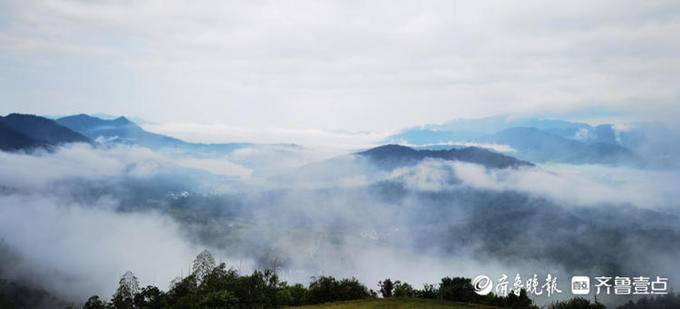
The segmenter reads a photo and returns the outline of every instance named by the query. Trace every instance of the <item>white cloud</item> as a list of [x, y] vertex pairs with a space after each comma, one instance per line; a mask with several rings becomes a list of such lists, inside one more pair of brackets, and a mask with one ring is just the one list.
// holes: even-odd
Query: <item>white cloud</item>
[[31, 155], [19, 153], [0, 152], [0, 183], [17, 189], [31, 191], [50, 191], [55, 183], [65, 180], [79, 179], [89, 181], [105, 179], [114, 179], [118, 177], [149, 178], [162, 173], [177, 171], [181, 168], [197, 170], [215, 175], [247, 178], [252, 174], [251, 169], [230, 161], [226, 156], [196, 156], [178, 153], [155, 152], [149, 149], [135, 146], [115, 145], [109, 148], [101, 147], [97, 148], [84, 144], [72, 144], [67, 146], [60, 147], [53, 152], [38, 152]]
[[675, 187], [680, 180], [680, 173], [676, 170], [666, 170], [640, 169], [594, 165], [551, 164], [511, 169], [489, 169], [477, 164], [456, 161], [426, 160], [415, 166], [399, 168], [382, 177], [403, 182], [409, 188], [426, 191], [440, 191], [454, 188], [462, 185], [486, 190], [523, 192], [550, 199], [560, 204], [586, 206], [601, 204], [628, 204], [642, 208], [671, 207], [680, 196]]
[[214, 123], [165, 122], [167, 123], [147, 123], [142, 126], [150, 131], [173, 136], [189, 141], [207, 143], [251, 142], [256, 143], [288, 143], [320, 148], [327, 150], [335, 150], [334, 152], [360, 149], [369, 147], [378, 143], [390, 134], [360, 131], [355, 132], [338, 130], [334, 131], [317, 129], [294, 129], [263, 127], [258, 128], [240, 127]]
[[37, 280], [38, 284], [58, 293], [68, 299], [84, 299], [95, 293], [107, 298], [117, 286], [117, 278], [127, 270], [133, 271], [140, 279], [142, 285], [150, 284], [165, 288], [174, 277], [179, 276], [182, 269], [186, 269], [200, 249], [182, 239], [176, 223], [158, 214], [116, 213], [110, 210], [105, 201], [90, 205], [65, 204], [55, 197], [4, 195], [0, 197], [0, 232], [5, 243], [20, 255], [20, 263], [8, 271], [10, 278], [15, 276], [24, 280]]
[[[460, 199], [433, 198], [432, 193], [452, 188], [467, 190], [466, 186], [490, 190], [527, 192], [565, 204], [629, 203], [641, 207], [672, 206], [679, 196], [675, 187], [679, 179], [676, 171], [642, 170], [594, 166], [549, 165], [530, 168], [495, 170], [468, 163], [427, 160], [416, 166], [399, 169], [390, 173], [376, 168], [357, 156], [348, 156], [303, 167], [259, 183], [247, 175], [235, 181], [220, 181], [208, 176], [206, 181], [238, 192], [237, 199], [254, 212], [252, 219], [239, 229], [239, 244], [222, 252], [233, 259], [229, 266], [240, 266], [241, 257], [247, 261], [246, 271], [269, 250], [290, 262], [282, 276], [293, 282], [306, 282], [311, 275], [328, 274], [359, 277], [366, 285], [391, 275], [418, 285], [450, 274], [471, 276], [478, 272], [540, 270], [543, 260], [531, 261], [530, 265], [503, 265], [495, 258], [475, 255], [475, 244], [456, 247], [454, 252], [447, 252], [450, 241], [434, 240], [427, 251], [416, 245], [432, 230], [419, 228], [429, 211], [421, 206], [443, 206], [430, 209], [435, 215], [441, 210], [446, 225], [466, 223], [465, 211], [457, 205]], [[88, 186], [76, 180], [70, 193], [56, 190], [50, 185], [74, 178], [94, 182], [103, 179], [115, 184], [116, 180], [133, 178], [132, 185], [143, 191], [152, 186], [163, 189], [163, 183], [152, 177], [183, 164], [219, 172], [246, 171], [238, 166], [266, 164], [270, 161], [283, 161], [281, 154], [271, 149], [246, 148], [221, 158], [174, 155], [135, 147], [94, 148], [84, 145], [72, 145], [57, 151], [34, 156], [0, 153], [0, 181], [4, 194], [0, 198], [0, 236], [23, 256], [15, 274], [26, 277], [32, 274], [50, 289], [70, 293], [80, 300], [94, 293], [107, 297], [113, 291], [118, 275], [129, 269], [137, 273], [144, 284], [155, 284], [164, 289], [169, 279], [183, 272], [197, 251], [198, 236], [188, 241], [169, 217], [148, 211], [146, 198], [132, 200], [135, 212], [123, 213], [113, 211], [129, 196], [117, 195], [118, 189], [112, 186], [96, 187], [101, 197], [94, 199]], [[377, 195], [375, 189], [364, 190], [367, 185], [380, 184], [383, 180], [403, 181], [407, 190], [429, 191], [424, 200], [416, 194], [390, 196], [390, 190]], [[171, 174], [186, 186], [190, 180], [189, 173]], [[200, 225], [181, 230], [195, 237]], [[220, 206], [219, 193], [210, 191], [216, 206]], [[447, 229], [435, 224], [434, 228], [448, 235]], [[18, 188], [18, 192], [4, 191], [5, 187]], [[559, 261], [548, 267], [561, 267]]]
[[222, 159], [216, 158], [203, 158], [187, 157], [177, 159], [176, 163], [181, 166], [203, 170], [217, 175], [230, 176], [248, 177], [252, 174], [252, 170], [237, 164], [232, 163], [223, 158]]
[[521, 192], [527, 192], [553, 199], [560, 203], [566, 203], [576, 205], [594, 205], [600, 203], [610, 203], [631, 204], [638, 207], [648, 208], [655, 207], [670, 207], [680, 196], [674, 186], [680, 179], [678, 172], [673, 170], [643, 170], [620, 167], [613, 167], [589, 165], [569, 165], [551, 164], [533, 168], [528, 168], [497, 170], [489, 170], [479, 165], [455, 162], [451, 164], [456, 175], [467, 185], [480, 188], [496, 190], [513, 190]]
[[674, 38], [680, 27], [680, 8], [674, 0], [621, 4], [617, 1], [557, 1], [548, 6], [539, 1], [498, 1], [459, 3], [445, 1], [348, 3], [344, 1], [306, 1], [284, 4], [274, 1], [211, 1], [198, 4], [188, 1], [15, 1], [4, 4], [0, 34], [4, 66], [12, 68], [0, 74], [5, 112], [22, 111], [41, 113], [100, 112], [137, 115], [151, 120], [223, 123], [236, 127], [317, 128], [386, 131], [419, 123], [440, 122], [453, 118], [505, 113], [522, 114], [569, 111], [595, 108], [620, 111], [642, 117], [674, 118], [677, 113], [680, 42]]

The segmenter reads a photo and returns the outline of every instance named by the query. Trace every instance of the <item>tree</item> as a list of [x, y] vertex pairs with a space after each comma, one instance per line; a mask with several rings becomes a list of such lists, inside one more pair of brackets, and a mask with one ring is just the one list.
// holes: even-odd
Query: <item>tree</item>
[[277, 297], [282, 294], [278, 293], [283, 287], [283, 283], [279, 282], [278, 276], [274, 272], [269, 270], [259, 271], [255, 270], [251, 275], [239, 277], [237, 286], [236, 284], [235, 294], [241, 303], [249, 304], [249, 306], [262, 306], [266, 308], [277, 307], [281, 307], [281, 302]]
[[137, 308], [159, 309], [167, 307], [167, 301], [165, 293], [156, 287], [154, 286], [148, 286], [142, 289], [134, 298], [134, 303]]
[[312, 278], [312, 282], [310, 283], [307, 295], [307, 299], [310, 304], [323, 303], [335, 301], [337, 298], [336, 294], [338, 283], [334, 277], [328, 276], [323, 276], [316, 278]]
[[128, 271], [121, 276], [118, 288], [113, 296], [112, 303], [115, 308], [125, 309], [129, 308], [133, 308], [135, 295], [139, 292], [139, 285], [138, 278], [130, 271]]
[[412, 286], [409, 284], [405, 282], [395, 281], [394, 286], [394, 292], [393, 290], [394, 297], [413, 297], [415, 296], [415, 292]]
[[94, 295], [89, 298], [85, 304], [84, 303], [83, 309], [105, 309], [106, 307], [106, 303], [100, 299], [99, 295]]
[[[581, 297], [577, 297], [569, 300], [561, 301], [553, 303], [548, 306], [549, 309], [605, 309], [606, 307], [602, 304], [596, 301], [592, 302], [589, 300]], [[641, 308], [650, 308], [648, 305]]]
[[211, 272], [205, 276], [200, 284], [199, 289], [199, 293], [204, 293], [222, 290], [226, 290], [235, 291], [238, 281], [239, 275], [236, 270], [232, 269], [226, 269], [226, 263], [222, 263], [218, 266], [213, 268]]
[[[528, 296], [526, 289], [521, 289], [520, 291], [520, 295], [516, 297], [515, 301], [511, 305], [512, 308], [535, 308], [535, 306], [533, 306], [533, 302]], [[513, 295], [515, 294], [510, 294]], [[595, 309], [597, 308], [592, 308]]]
[[439, 290], [435, 288], [433, 284], [429, 284], [425, 283], [423, 289], [421, 290], [417, 290], [415, 291], [416, 297], [428, 299], [433, 299], [437, 298], [439, 294]]
[[458, 277], [452, 278], [446, 277], [441, 279], [439, 291], [440, 293], [440, 297], [446, 300], [461, 302], [469, 302], [473, 301], [477, 294], [474, 292], [474, 288], [471, 283], [471, 279], [467, 278]]
[[674, 293], [671, 293], [663, 295], [659, 295], [652, 297], [648, 297], [646, 296], [635, 301], [630, 300], [625, 304], [618, 307], [618, 309], [640, 309], [644, 308], [655, 309], [680, 308], [680, 294]]
[[205, 277], [212, 272], [215, 267], [215, 260], [211, 253], [207, 250], [203, 250], [202, 252], [198, 254], [193, 263], [192, 269], [192, 273], [196, 278], [199, 283], [202, 282]]
[[178, 278], [174, 279], [171, 283], [171, 289], [168, 291], [167, 296], [168, 303], [173, 304], [185, 302], [190, 302], [194, 299], [197, 294], [198, 289], [195, 275], [192, 274], [184, 278]]
[[205, 295], [201, 300], [199, 304], [201, 308], [238, 308], [238, 299], [229, 291], [224, 290], [220, 291], [211, 292]]
[[388, 298], [392, 296], [393, 288], [394, 290], [394, 285], [390, 278], [388, 278], [383, 281], [380, 281], [378, 284], [380, 291], [381, 295], [385, 298]]
[[282, 288], [279, 293], [279, 299], [284, 300], [287, 305], [294, 306], [300, 306], [305, 304], [306, 299], [307, 289], [303, 285], [298, 283], [290, 286], [287, 285]]
[[366, 298], [370, 297], [367, 287], [360, 283], [356, 278], [353, 277], [348, 279], [343, 279], [338, 282], [337, 292], [336, 294], [337, 300], [353, 300]]

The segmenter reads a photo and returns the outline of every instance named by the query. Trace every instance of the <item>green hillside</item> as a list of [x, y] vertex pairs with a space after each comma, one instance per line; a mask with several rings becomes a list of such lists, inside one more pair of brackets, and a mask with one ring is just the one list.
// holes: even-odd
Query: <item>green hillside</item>
[[331, 303], [327, 304], [314, 305], [298, 307], [291, 307], [293, 308], [316, 309], [371, 309], [375, 308], [394, 309], [416, 308], [435, 309], [442, 308], [457, 309], [480, 308], [498, 308], [494, 307], [468, 304], [426, 299], [400, 298], [393, 298], [389, 299], [372, 299]]

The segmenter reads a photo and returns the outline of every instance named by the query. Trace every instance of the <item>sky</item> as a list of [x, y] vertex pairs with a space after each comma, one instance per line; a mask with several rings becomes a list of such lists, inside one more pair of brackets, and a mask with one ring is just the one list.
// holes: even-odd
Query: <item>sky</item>
[[0, 0], [0, 114], [15, 112], [55, 115], [82, 113], [103, 113], [138, 117], [156, 124], [158, 131], [182, 133], [182, 128], [236, 128], [229, 133], [248, 132], [347, 132], [355, 134], [388, 132], [425, 123], [439, 123], [454, 119], [507, 114], [599, 119], [610, 117], [671, 120], [680, 115], [680, 38], [680, 2], [676, 1], [454, 1], [192, 1], [163, 0], [133, 1]]

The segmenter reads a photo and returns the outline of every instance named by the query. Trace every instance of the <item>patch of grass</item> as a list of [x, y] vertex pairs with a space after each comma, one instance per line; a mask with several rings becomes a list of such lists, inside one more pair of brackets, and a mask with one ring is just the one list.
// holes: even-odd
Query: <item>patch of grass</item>
[[373, 299], [331, 303], [325, 304], [297, 307], [293, 308], [310, 309], [372, 309], [376, 308], [393, 309], [413, 309], [418, 308], [433, 309], [446, 308], [450, 309], [495, 308], [487, 306], [460, 303], [425, 299], [401, 298], [392, 298], [388, 299]]

